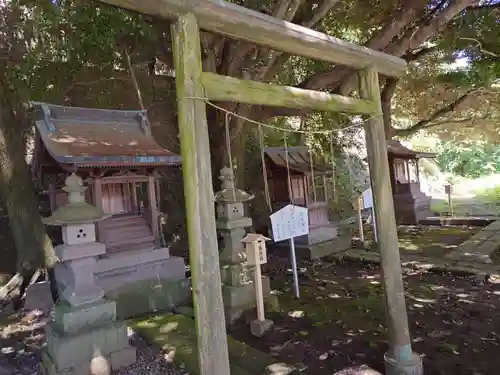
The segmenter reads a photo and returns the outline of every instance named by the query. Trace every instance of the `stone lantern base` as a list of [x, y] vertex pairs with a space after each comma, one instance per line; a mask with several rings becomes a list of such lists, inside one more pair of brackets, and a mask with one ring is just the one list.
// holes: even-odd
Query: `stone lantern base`
[[122, 367], [130, 365], [136, 362], [136, 349], [130, 346], [125, 322], [116, 322], [116, 306], [114, 302], [102, 299], [97, 301], [73, 307], [64, 302], [57, 303], [54, 312], [54, 320], [48, 324], [45, 330], [47, 346], [42, 356], [42, 374], [47, 375], [106, 375]]
[[[222, 285], [222, 291], [224, 306], [226, 323], [229, 326], [235, 323], [240, 318], [244, 311], [248, 311], [250, 309], [256, 308], [256, 293], [254, 283], [250, 282], [250, 283], [238, 285]], [[270, 284], [268, 276], [262, 276], [263, 295], [266, 300], [270, 294]]]

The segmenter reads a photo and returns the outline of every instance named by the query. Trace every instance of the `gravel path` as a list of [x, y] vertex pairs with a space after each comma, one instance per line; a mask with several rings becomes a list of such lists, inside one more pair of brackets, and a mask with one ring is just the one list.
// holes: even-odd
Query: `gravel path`
[[[5, 318], [0, 318], [0, 375], [40, 375], [40, 349], [44, 343], [43, 326], [49, 321], [49, 317], [31, 313], [31, 314]], [[113, 373], [117, 375], [189, 375], [186, 371], [178, 366], [173, 364], [165, 354], [157, 348], [151, 346], [137, 335], [130, 331], [131, 344], [137, 348], [137, 363]]]

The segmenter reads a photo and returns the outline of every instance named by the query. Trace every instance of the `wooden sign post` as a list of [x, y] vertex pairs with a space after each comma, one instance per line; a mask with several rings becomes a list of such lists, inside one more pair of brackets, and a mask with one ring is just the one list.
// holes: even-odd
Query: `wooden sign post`
[[452, 197], [451, 198], [452, 190], [452, 185], [450, 184], [448, 184], [444, 186], [445, 188], [445, 193], [446, 193], [448, 198], [448, 202], [450, 214], [450, 216], [454, 216], [453, 214]]
[[294, 281], [294, 290], [296, 299], [300, 297], [298, 279], [294, 238], [309, 234], [308, 209], [300, 206], [295, 206], [290, 204], [281, 209], [270, 216], [274, 243], [289, 239], [290, 243], [292, 269]]
[[264, 301], [263, 294], [261, 270], [261, 265], [267, 263], [267, 259], [266, 240], [271, 240], [259, 234], [249, 233], [240, 241], [245, 244], [245, 248], [247, 259], [247, 264], [255, 267], [254, 278], [254, 282], [256, 295], [257, 313], [257, 320], [251, 322], [250, 326], [251, 332], [254, 336], [260, 337], [272, 326], [273, 322], [269, 319], [265, 319]]
[[357, 215], [357, 224], [361, 243], [364, 243], [365, 239], [364, 235], [363, 220], [362, 216], [363, 202], [362, 196], [360, 196], [354, 200], [354, 203]]

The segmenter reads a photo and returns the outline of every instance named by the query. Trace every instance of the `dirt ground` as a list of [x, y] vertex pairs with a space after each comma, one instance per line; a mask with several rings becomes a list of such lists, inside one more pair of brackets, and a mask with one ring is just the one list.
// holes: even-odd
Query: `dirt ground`
[[[249, 333], [248, 325], [242, 324], [235, 328], [232, 334], [236, 338], [287, 363], [294, 364], [305, 373], [317, 375], [330, 375], [347, 366], [358, 364], [366, 364], [379, 371], [383, 371], [383, 354], [388, 349], [384, 311], [384, 301], [380, 267], [328, 260], [318, 263], [303, 263], [300, 268], [301, 299], [295, 300], [292, 296], [292, 276], [286, 260], [273, 259], [267, 268], [274, 291], [278, 296], [280, 305], [279, 311], [270, 312], [268, 317], [274, 321], [274, 328], [261, 339], [254, 338]], [[413, 350], [424, 356], [425, 375], [497, 375], [500, 364], [499, 348], [500, 312], [500, 284], [486, 283], [476, 277], [429, 273], [405, 269], [404, 279]]]
[[[482, 227], [456, 226], [443, 227], [439, 226], [400, 225], [398, 228], [399, 247], [402, 254], [406, 253], [421, 256], [437, 258], [441, 258], [448, 253], [456, 248], [460, 244], [482, 229]], [[365, 239], [371, 241], [373, 237], [371, 227], [368, 225], [364, 227]], [[359, 232], [354, 232], [354, 238], [359, 238]]]

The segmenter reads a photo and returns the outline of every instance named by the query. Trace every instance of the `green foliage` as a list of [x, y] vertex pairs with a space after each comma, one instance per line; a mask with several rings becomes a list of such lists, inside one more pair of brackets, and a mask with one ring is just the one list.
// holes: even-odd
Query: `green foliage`
[[476, 195], [477, 199], [481, 201], [490, 205], [493, 205], [495, 209], [495, 212], [500, 212], [500, 186], [497, 186], [489, 188], [483, 189], [476, 191]]
[[420, 164], [421, 170], [424, 175], [430, 177], [436, 177], [438, 176], [440, 172], [440, 168], [439, 167], [436, 163], [431, 160], [426, 159], [422, 159], [419, 164]]
[[500, 172], [500, 165], [498, 161], [500, 157], [500, 146], [487, 143], [484, 141], [470, 141], [466, 142], [446, 141], [438, 143], [436, 160], [442, 171], [465, 177], [470, 177], [474, 178], [490, 174], [496, 172]]
[[[14, 22], [19, 32], [7, 35], [1, 55], [12, 57], [1, 70], [5, 83], [10, 82], [11, 88], [22, 101], [33, 100], [61, 103], [67, 100], [76, 81], [89, 81], [111, 76], [125, 70], [124, 49], [133, 54], [137, 53], [153, 55], [158, 42], [151, 25], [144, 17], [96, 2], [84, 2], [72, 0], [58, 0], [53, 2], [46, 1], [30, 2], [23, 5], [14, 0], [2, 8], [3, 17], [0, 21], [0, 28], [9, 30]], [[94, 93], [98, 105], [102, 104], [98, 93]], [[16, 14], [24, 15], [13, 19]], [[13, 48], [17, 45], [22, 47]]]
[[[500, 30], [500, 8], [497, 0], [488, 2], [482, 2], [482, 5], [497, 5], [490, 8], [468, 9], [452, 20], [449, 25], [432, 39], [433, 47], [430, 53], [410, 65], [411, 74], [400, 82], [394, 101], [395, 107], [393, 112], [396, 128], [410, 128], [423, 119], [431, 119], [428, 129], [444, 139], [486, 139], [494, 143], [499, 140], [498, 124], [500, 117], [500, 92], [498, 88], [500, 73], [500, 51], [498, 41]], [[458, 105], [441, 112], [462, 95], [470, 93], [467, 98]]]

